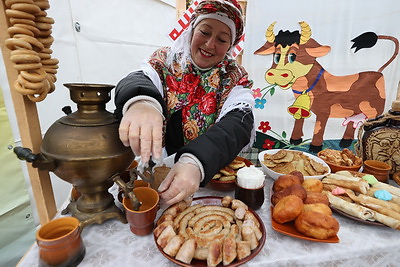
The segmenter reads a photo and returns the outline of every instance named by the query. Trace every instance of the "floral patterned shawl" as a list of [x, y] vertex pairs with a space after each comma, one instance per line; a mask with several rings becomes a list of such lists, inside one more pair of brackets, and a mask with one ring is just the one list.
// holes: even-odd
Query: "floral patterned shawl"
[[168, 110], [167, 119], [177, 111], [182, 110], [182, 125], [184, 132], [184, 144], [206, 132], [209, 127], [214, 124], [228, 95], [234, 87], [240, 85], [246, 88], [250, 89], [252, 85], [252, 81], [248, 80], [248, 75], [244, 68], [237, 64], [235, 60], [225, 58], [213, 68], [203, 71], [199, 69], [188, 61], [184, 69], [182, 69], [175, 59], [170, 69], [165, 63], [170, 48], [165, 47], [159, 49], [153, 53], [149, 60], [149, 64], [155, 69], [159, 76], [163, 85], [164, 95]]

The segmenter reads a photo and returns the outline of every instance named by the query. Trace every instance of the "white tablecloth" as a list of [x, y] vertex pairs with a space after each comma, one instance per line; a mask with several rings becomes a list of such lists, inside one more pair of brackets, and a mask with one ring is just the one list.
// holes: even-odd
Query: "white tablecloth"
[[[270, 188], [273, 180], [267, 178], [265, 189], [265, 201], [263, 205], [257, 212], [262, 219], [266, 229], [266, 241], [264, 246], [257, 256], [242, 266], [358, 266], [400, 266], [400, 232], [387, 227], [364, 224], [338, 214], [333, 214], [340, 224], [340, 230], [338, 234], [340, 243], [322, 243], [299, 239], [284, 235], [275, 231], [271, 227], [271, 218], [269, 209], [270, 203]], [[96, 224], [85, 227], [82, 233], [82, 237], [86, 247], [86, 254], [79, 267], [103, 266], [177, 266], [161, 254], [157, 248], [152, 235], [143, 237], [137, 236], [130, 232], [129, 226], [115, 219], [111, 219], [100, 225]], [[38, 266], [38, 246], [34, 244], [21, 260], [18, 266]], [[222, 192], [212, 190], [206, 187], [199, 190], [195, 196], [215, 196], [234, 195], [234, 192]], [[110, 189], [114, 192], [118, 189], [114, 186]]]

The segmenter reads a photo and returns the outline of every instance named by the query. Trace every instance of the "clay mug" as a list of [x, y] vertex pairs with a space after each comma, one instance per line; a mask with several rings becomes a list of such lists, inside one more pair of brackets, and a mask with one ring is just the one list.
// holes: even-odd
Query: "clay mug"
[[136, 196], [141, 205], [138, 211], [134, 210], [132, 202], [129, 198], [124, 197], [122, 202], [124, 207], [126, 217], [129, 224], [131, 232], [137, 235], [142, 236], [147, 235], [151, 233], [154, 227], [154, 223], [159, 207], [159, 193], [151, 187], [138, 187], [133, 189], [133, 192]]
[[392, 167], [388, 164], [384, 162], [376, 160], [365, 160], [363, 164], [363, 173], [372, 174], [375, 178], [381, 182], [388, 183], [389, 178], [389, 174], [390, 172]]
[[256, 210], [260, 208], [264, 202], [265, 196], [264, 191], [265, 183], [260, 187], [252, 189], [241, 187], [236, 180], [235, 197], [235, 198], [240, 200], [246, 204], [249, 207], [254, 210]]
[[85, 255], [86, 249], [81, 237], [81, 230], [80, 221], [74, 217], [63, 217], [49, 221], [40, 227], [36, 234], [36, 239], [39, 249], [39, 266], [76, 266], [81, 262]]

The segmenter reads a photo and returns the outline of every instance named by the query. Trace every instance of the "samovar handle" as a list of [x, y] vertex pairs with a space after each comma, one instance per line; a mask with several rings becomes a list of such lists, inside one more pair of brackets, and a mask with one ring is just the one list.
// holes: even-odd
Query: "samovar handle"
[[54, 171], [56, 168], [56, 164], [53, 160], [49, 160], [42, 154], [34, 154], [31, 149], [22, 147], [15, 147], [13, 150], [14, 152], [20, 160], [24, 160], [31, 163], [34, 168], [40, 168], [38, 169], [43, 170]]

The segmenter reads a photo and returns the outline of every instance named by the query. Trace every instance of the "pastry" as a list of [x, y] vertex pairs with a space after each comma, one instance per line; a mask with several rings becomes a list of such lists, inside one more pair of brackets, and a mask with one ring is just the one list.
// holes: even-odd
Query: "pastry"
[[304, 199], [304, 204], [322, 203], [328, 205], [329, 205], [329, 200], [327, 196], [323, 193], [321, 193], [309, 191], [308, 193], [307, 191], [307, 196], [305, 200]]
[[283, 197], [276, 205], [273, 209], [272, 216], [272, 217], [276, 222], [281, 223], [285, 223], [293, 220], [302, 213], [304, 204], [303, 203], [302, 199], [295, 195], [288, 195], [290, 196]]
[[332, 211], [330, 207], [328, 205], [321, 203], [314, 203], [312, 204], [304, 204], [303, 211], [314, 211], [322, 213], [326, 215], [332, 216]]
[[323, 185], [322, 181], [318, 179], [310, 178], [311, 179], [306, 179], [302, 184], [302, 185], [306, 191], [310, 191], [317, 192], [321, 193], [323, 190]]
[[291, 195], [295, 195], [302, 199], [303, 201], [306, 199], [307, 195], [307, 193], [305, 189], [301, 185], [297, 184], [290, 186], [280, 191], [272, 193], [271, 200], [272, 205], [276, 205], [279, 201], [281, 199], [286, 196]]
[[272, 188], [274, 192], [277, 192], [282, 190], [285, 189], [285, 188], [295, 184], [301, 185], [301, 182], [298, 176], [289, 174], [285, 174], [287, 175], [282, 175], [278, 177], [278, 179], [274, 181], [273, 188]]
[[339, 229], [339, 224], [337, 220], [333, 217], [325, 214], [313, 211], [307, 211], [301, 213], [295, 220], [294, 224], [296, 229], [301, 233], [307, 236], [322, 240], [330, 238], [334, 236], [338, 233]]

